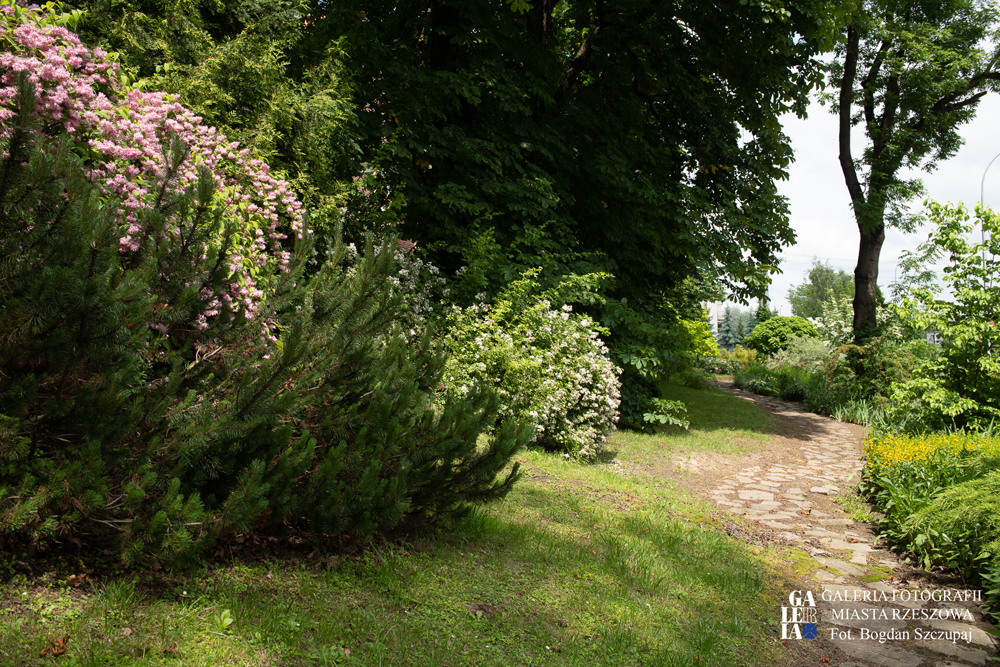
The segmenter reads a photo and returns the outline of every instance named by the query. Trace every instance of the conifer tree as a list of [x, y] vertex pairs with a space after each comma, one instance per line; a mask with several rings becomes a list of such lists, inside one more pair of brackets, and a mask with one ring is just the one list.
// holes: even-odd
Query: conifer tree
[[767, 300], [761, 299], [758, 303], [758, 305], [754, 315], [756, 324], [766, 321], [772, 317], [776, 316], [776, 313], [769, 308]]
[[740, 331], [740, 310], [731, 306], [727, 306], [725, 310], [723, 319], [719, 326], [717, 337], [718, 342], [720, 346], [728, 350], [732, 351], [739, 342], [744, 338]]

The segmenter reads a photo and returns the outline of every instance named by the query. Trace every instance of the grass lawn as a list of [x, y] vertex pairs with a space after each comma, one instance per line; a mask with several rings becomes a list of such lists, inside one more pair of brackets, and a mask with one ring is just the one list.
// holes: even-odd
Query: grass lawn
[[[5, 555], [0, 565], [7, 574], [0, 601], [0, 665], [499, 665], [773, 665], [783, 660], [775, 628], [782, 580], [771, 554], [726, 536], [709, 510], [672, 481], [607, 462], [587, 466], [547, 452], [521, 452], [525, 475], [505, 502], [479, 510], [451, 531], [414, 535], [395, 543], [379, 543], [363, 551], [330, 555], [301, 543], [284, 560], [223, 558], [185, 573], [98, 570], [74, 554], [46, 557], [48, 574], [29, 577], [14, 573], [19, 556]], [[735, 452], [765, 440], [772, 427], [770, 417], [751, 404], [716, 391], [664, 387], [665, 396], [689, 403], [691, 430], [670, 429], [654, 436], [618, 433], [609, 446], [620, 461], [638, 464], [679, 451]], [[88, 580], [74, 588], [66, 578], [89, 569]], [[68, 636], [65, 653], [57, 658], [47, 654]]]

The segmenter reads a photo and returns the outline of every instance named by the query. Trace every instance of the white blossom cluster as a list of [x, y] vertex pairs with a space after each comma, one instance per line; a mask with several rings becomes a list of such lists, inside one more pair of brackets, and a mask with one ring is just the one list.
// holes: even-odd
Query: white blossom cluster
[[418, 339], [422, 336], [440, 303], [448, 294], [447, 281], [436, 266], [422, 260], [411, 252], [405, 252], [398, 247], [394, 253], [398, 269], [397, 275], [391, 278], [393, 295], [403, 294], [403, 306], [398, 313], [398, 321], [404, 334], [411, 341]]
[[453, 307], [444, 344], [451, 354], [444, 377], [444, 391], [463, 396], [475, 386], [488, 386], [497, 390], [503, 403], [503, 415], [531, 419], [536, 425], [535, 443], [590, 459], [598, 453], [617, 422], [620, 397], [619, 370], [608, 357], [609, 350], [600, 339], [594, 322], [588, 317], [574, 314], [568, 304], [555, 311], [547, 300], [539, 300], [528, 306], [511, 304], [500, 299], [492, 308], [482, 303], [463, 309]]
[[[835, 349], [839, 346], [852, 343], [854, 339], [853, 320], [853, 303], [850, 297], [840, 297], [832, 296], [822, 304], [823, 315], [819, 318], [809, 318], [809, 321], [831, 349]], [[878, 306], [876, 313], [877, 324], [894, 337], [898, 337], [902, 334], [898, 319], [888, 307]]]
[[[395, 312], [396, 320], [403, 335], [411, 342], [419, 340], [429, 326], [436, 324], [434, 320], [443, 299], [448, 296], [447, 280], [436, 266], [421, 259], [411, 252], [395, 247], [393, 253], [397, 272], [388, 278], [390, 285], [390, 296], [402, 295], [402, 307]], [[354, 265], [360, 254], [354, 243], [346, 245], [344, 273], [349, 276], [356, 270]]]

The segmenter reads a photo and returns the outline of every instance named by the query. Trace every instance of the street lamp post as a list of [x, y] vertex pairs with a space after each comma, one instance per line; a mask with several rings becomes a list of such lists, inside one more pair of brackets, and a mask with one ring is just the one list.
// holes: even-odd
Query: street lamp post
[[[1000, 157], [1000, 153], [998, 153], [989, 163], [983, 173], [981, 180], [981, 187], [980, 208], [984, 208], [984, 189], [985, 177], [989, 169], [996, 160]], [[985, 271], [985, 230], [981, 222], [981, 241], [983, 245], [982, 254], [982, 258], [984, 273]], [[985, 272], [984, 274], [984, 282], [985, 280]]]

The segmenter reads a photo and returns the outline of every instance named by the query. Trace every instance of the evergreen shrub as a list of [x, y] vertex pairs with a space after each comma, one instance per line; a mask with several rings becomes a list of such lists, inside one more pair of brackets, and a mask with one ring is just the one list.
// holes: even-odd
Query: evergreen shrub
[[501, 403], [488, 390], [436, 404], [444, 359], [427, 336], [407, 342], [392, 321], [401, 299], [393, 294], [393, 245], [369, 243], [350, 271], [344, 269], [342, 246], [309, 278], [304, 271], [312, 240], [300, 206], [283, 181], [269, 174], [267, 167], [216, 135], [170, 97], [125, 90], [105, 53], [87, 50], [44, 9], [0, 8], [0, 28], [8, 48], [0, 58], [0, 391], [0, 534], [7, 539], [40, 543], [113, 537], [121, 559], [129, 564], [149, 558], [175, 561], [191, 557], [221, 536], [256, 526], [270, 530], [299, 527], [335, 535], [364, 536], [402, 523], [460, 515], [470, 504], [503, 496], [519, 475], [509, 458], [530, 438], [530, 425], [509, 421], [496, 425]]

